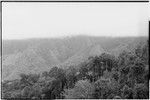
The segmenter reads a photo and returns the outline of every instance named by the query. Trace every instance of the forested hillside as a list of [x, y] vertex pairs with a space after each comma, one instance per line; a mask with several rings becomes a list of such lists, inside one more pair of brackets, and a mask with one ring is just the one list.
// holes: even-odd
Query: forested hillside
[[2, 51], [3, 56], [2, 59], [2, 71], [3, 69], [2, 78], [4, 80], [12, 80], [20, 78], [18, 75], [22, 73], [27, 74], [34, 73], [38, 74], [43, 72], [49, 70], [55, 66], [65, 69], [72, 65], [76, 66], [85, 61], [91, 56], [98, 56], [102, 54], [102, 53], [106, 53], [111, 54], [117, 57], [120, 53], [126, 50], [126, 51], [134, 49], [138, 43], [142, 43], [147, 40], [147, 37], [122, 37], [118, 38], [108, 37], [102, 37], [82, 36], [76, 36], [74, 37], [59, 38], [43, 39], [38, 39], [18, 40], [3, 40]]
[[[20, 47], [20, 52], [14, 53], [16, 49], [8, 51], [3, 54], [7, 57], [3, 59], [5, 63], [6, 70], [11, 67], [15, 70], [16, 64], [18, 64], [16, 69], [17, 71], [13, 71], [15, 74], [18, 70], [17, 69], [21, 70], [24, 65], [22, 73], [18, 72], [19, 78], [11, 80], [4, 80], [2, 83], [2, 97], [6, 99], [31, 99], [35, 100], [40, 99], [118, 99], [149, 99], [149, 40], [146, 38], [126, 38], [122, 39], [118, 38], [109, 38], [101, 40], [98, 38], [89, 38], [78, 37], [78, 38], [66, 39], [59, 40], [54, 42], [43, 42], [43, 45], [32, 46], [28, 47]], [[81, 38], [81, 42], [77, 40]], [[23, 73], [26, 68], [26, 73]], [[8, 73], [8, 76], [13, 72]], [[24, 51], [25, 48], [29, 48], [28, 49]], [[38, 71], [42, 69], [42, 72]], [[35, 71], [32, 72], [33, 68]], [[29, 66], [31, 67], [29, 71]], [[37, 72], [39, 73], [32, 73]]]

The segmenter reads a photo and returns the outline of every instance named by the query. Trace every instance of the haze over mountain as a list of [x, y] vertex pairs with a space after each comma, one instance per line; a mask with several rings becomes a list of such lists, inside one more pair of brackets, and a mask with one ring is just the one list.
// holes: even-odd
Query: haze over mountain
[[39, 73], [50, 69], [55, 66], [66, 68], [69, 66], [73, 65], [77, 65], [83, 62], [91, 56], [97, 56], [103, 53], [109, 53], [113, 54], [117, 56], [124, 50], [130, 50], [134, 48], [134, 46], [141, 42], [145, 42], [148, 38], [149, 37], [123, 37], [119, 38], [119, 37], [114, 38], [110, 37], [102, 37], [82, 36], [73, 36], [75, 37], [63, 38], [36, 39], [18, 40], [3, 40], [2, 51], [2, 56], [3, 54], [2, 61], [2, 74], [3, 80], [10, 80], [14, 79], [19, 78], [19, 74], [24, 73]]

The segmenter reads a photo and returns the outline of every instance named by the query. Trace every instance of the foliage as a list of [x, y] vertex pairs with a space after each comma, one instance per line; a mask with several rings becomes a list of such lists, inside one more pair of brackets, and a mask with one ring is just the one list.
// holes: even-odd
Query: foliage
[[93, 98], [92, 93], [93, 95], [94, 89], [94, 85], [92, 84], [87, 80], [80, 80], [74, 85], [76, 86], [72, 89], [66, 89], [64, 95], [66, 99], [88, 99]]
[[40, 74], [20, 74], [20, 79], [2, 82], [2, 97], [7, 99], [11, 98], [16, 99], [30, 98], [31, 99], [64, 99], [62, 98], [71, 99], [126, 99], [148, 99], [149, 97], [149, 57], [148, 53], [149, 53], [148, 49], [149, 45], [147, 41], [145, 44], [140, 44], [133, 50], [135, 51], [123, 51], [118, 57], [112, 56], [114, 55], [104, 53], [98, 56], [93, 57], [89, 57], [89, 59], [85, 62], [84, 62], [77, 66], [71, 66], [67, 69], [58, 68], [57, 66], [52, 68], [50, 71], [46, 71]]
[[71, 67], [66, 71], [66, 79], [67, 83], [66, 81], [67, 85], [66, 83], [66, 88], [73, 88], [77, 80], [77, 70], [75, 68]]
[[149, 98], [149, 91], [145, 84], [136, 84], [134, 88], [134, 99], [145, 99]]
[[120, 87], [118, 82], [112, 79], [108, 78], [101, 77], [100, 79], [95, 82], [96, 91], [95, 92], [95, 98], [105, 99], [109, 98], [110, 99], [117, 95], [121, 95], [118, 93], [120, 92], [119, 88], [120, 90], [119, 86]]

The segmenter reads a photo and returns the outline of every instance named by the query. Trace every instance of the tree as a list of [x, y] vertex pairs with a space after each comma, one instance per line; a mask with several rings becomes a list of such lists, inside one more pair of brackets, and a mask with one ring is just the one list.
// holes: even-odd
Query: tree
[[110, 81], [110, 79], [106, 79], [101, 77], [100, 79], [95, 82], [95, 89], [96, 87], [95, 91], [94, 96], [96, 99], [106, 99], [109, 93], [110, 94], [111, 94], [110, 90], [108, 86], [108, 84]]
[[113, 79], [101, 77], [100, 79], [95, 82], [95, 89], [96, 87], [95, 91], [96, 89], [95, 94], [95, 98], [100, 99], [107, 99], [112, 98], [117, 95], [120, 95], [120, 86], [118, 82]]
[[63, 89], [66, 85], [66, 75], [64, 70], [60, 68], [56, 67], [53, 67], [49, 72], [49, 76], [50, 78], [54, 78], [56, 80], [53, 80], [49, 89], [46, 89], [48, 90], [44, 92], [45, 96], [44, 98], [47, 99], [51, 99], [62, 98], [61, 93], [63, 90]]
[[64, 93], [65, 98], [68, 99], [88, 99], [93, 98], [93, 94], [95, 89], [93, 84], [92, 84], [87, 80], [81, 80], [76, 83], [74, 88], [72, 89], [66, 89]]
[[67, 86], [65, 87], [69, 88], [73, 88], [75, 84], [75, 83], [77, 80], [77, 75], [76, 77], [77, 70], [75, 68], [71, 67], [66, 71], [66, 77], [67, 83], [66, 81], [67, 85], [66, 83]]
[[25, 86], [21, 92], [21, 97], [24, 98], [30, 98], [29, 95], [31, 91], [31, 87], [27, 86], [26, 87]]
[[128, 85], [124, 85], [124, 86], [121, 91], [122, 91], [122, 94], [121, 94], [124, 99], [133, 99], [133, 92], [132, 87], [131, 89]]
[[134, 99], [148, 99], [149, 97], [149, 89], [147, 88], [145, 84], [136, 84], [134, 88], [134, 94], [133, 95]]

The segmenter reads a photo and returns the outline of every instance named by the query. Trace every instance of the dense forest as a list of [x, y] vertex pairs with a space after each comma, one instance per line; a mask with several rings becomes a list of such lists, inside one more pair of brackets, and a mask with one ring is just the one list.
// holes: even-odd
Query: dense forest
[[55, 66], [65, 69], [71, 66], [79, 67], [78, 65], [83, 62], [88, 60], [89, 56], [90, 57], [100, 56], [103, 53], [114, 55], [116, 57], [118, 57], [121, 52], [126, 51], [133, 51], [136, 46], [140, 43], [142, 45], [149, 38], [147, 37], [104, 37], [84, 36], [72, 36], [74, 37], [56, 38], [42, 38], [34, 39], [14, 40], [3, 40], [2, 43], [3, 43], [2, 48], [2, 80], [12, 80], [20, 78], [20, 74], [24, 73], [25, 74], [31, 74], [29, 73], [36, 74], [44, 72], [42, 71], [47, 71], [54, 67]]
[[56, 66], [50, 69], [39, 74], [23, 74], [25, 73], [20, 74], [20, 79], [10, 80], [6, 80], [2, 82], [2, 98], [7, 99], [30, 99], [36, 100], [39, 99], [148, 99], [149, 97], [149, 40], [143, 44], [138, 44], [134, 50], [123, 51], [119, 56], [115, 56], [109, 53], [103, 53], [98, 56], [92, 56], [88, 58], [89, 59], [77, 65], [71, 65], [65, 69], [60, 67]]

